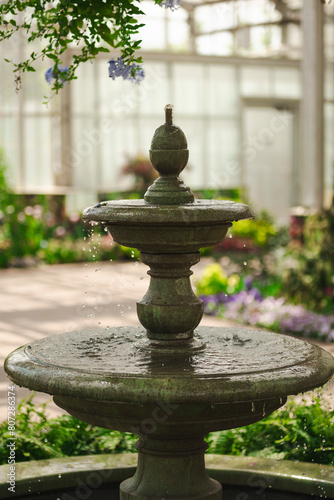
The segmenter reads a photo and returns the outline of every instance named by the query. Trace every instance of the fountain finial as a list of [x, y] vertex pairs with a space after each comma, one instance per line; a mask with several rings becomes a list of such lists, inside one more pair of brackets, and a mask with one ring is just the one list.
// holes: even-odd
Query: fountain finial
[[166, 124], [169, 125], [173, 125], [173, 110], [174, 106], [172, 104], [168, 104], [165, 106], [165, 110]]
[[165, 123], [156, 129], [152, 140], [150, 152], [150, 159], [154, 168], [159, 172], [160, 176], [147, 191], [144, 196], [145, 201], [158, 205], [180, 205], [194, 201], [194, 195], [178, 176], [183, 170], [187, 164], [189, 155], [187, 147], [187, 141], [185, 135], [181, 129], [173, 124], [173, 105], [168, 103], [165, 107]]

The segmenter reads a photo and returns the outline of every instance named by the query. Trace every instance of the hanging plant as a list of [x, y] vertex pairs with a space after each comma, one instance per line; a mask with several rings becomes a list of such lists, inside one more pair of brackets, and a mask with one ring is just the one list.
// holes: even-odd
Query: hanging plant
[[[35, 62], [39, 59], [49, 58], [53, 64], [46, 73], [46, 78], [56, 93], [68, 82], [76, 78], [75, 74], [79, 65], [94, 58], [101, 52], [108, 52], [112, 49], [119, 49], [121, 53], [121, 59], [112, 59], [109, 71], [111, 77], [118, 76], [138, 82], [144, 76], [141, 66], [142, 58], [136, 55], [136, 51], [140, 48], [141, 39], [133, 39], [144, 25], [138, 21], [138, 16], [144, 14], [140, 8], [140, 0], [122, 0], [118, 2], [111, 2], [107, 0], [78, 0], [74, 1], [64, 0], [49, 1], [45, 0], [9, 0], [0, 4], [0, 41], [11, 39], [19, 30], [25, 32], [27, 44], [38, 41], [42, 42], [40, 51], [32, 51], [26, 59], [17, 63], [8, 59], [4, 60], [13, 64], [17, 89], [21, 87], [21, 72], [36, 71]], [[160, 6], [174, 10], [181, 0], [153, 0]], [[70, 47], [76, 46], [76, 51], [68, 67], [63, 64], [64, 53]]]

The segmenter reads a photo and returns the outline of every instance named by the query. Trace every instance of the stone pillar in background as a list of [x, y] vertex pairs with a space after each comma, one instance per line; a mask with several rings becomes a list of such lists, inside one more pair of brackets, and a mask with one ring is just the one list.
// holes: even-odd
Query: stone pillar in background
[[300, 183], [300, 200], [302, 205], [314, 208], [318, 210], [322, 208], [323, 204], [324, 153], [323, 112], [324, 63], [323, 24], [323, 6], [320, 0], [302, 0], [302, 30], [303, 34], [302, 53], [302, 115], [301, 126], [302, 148], [302, 163]]

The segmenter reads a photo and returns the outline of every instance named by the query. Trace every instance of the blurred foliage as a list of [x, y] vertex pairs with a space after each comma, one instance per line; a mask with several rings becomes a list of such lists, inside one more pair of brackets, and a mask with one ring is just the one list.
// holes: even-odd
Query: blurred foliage
[[134, 182], [133, 187], [134, 191], [145, 192], [148, 188], [155, 180], [158, 176], [158, 172], [154, 168], [149, 159], [145, 156], [140, 154], [134, 157], [128, 157], [127, 162], [122, 168], [122, 175], [132, 175]]
[[[47, 416], [46, 409], [47, 403], [36, 405], [32, 402], [34, 394], [27, 399], [22, 401], [18, 404], [15, 426], [16, 446], [16, 462], [22, 461], [85, 455], [107, 453], [118, 453], [128, 451], [134, 452], [134, 444], [138, 438], [129, 434], [98, 428], [82, 422], [70, 416], [66, 415], [52, 419]], [[7, 463], [8, 455], [6, 446], [7, 438], [7, 421], [0, 424], [0, 464]]]
[[212, 433], [208, 437], [209, 446], [208, 453], [236, 455], [246, 455], [276, 459], [298, 460], [304, 462], [314, 462], [322, 464], [334, 465], [334, 410], [322, 406], [320, 399], [315, 398], [311, 404], [304, 403], [296, 403], [292, 400], [281, 409], [276, 411], [265, 419], [245, 427]]
[[65, 196], [61, 195], [52, 196], [40, 195], [18, 195], [9, 188], [6, 178], [6, 167], [3, 155], [0, 150], [0, 267], [33, 265], [42, 262], [50, 264], [102, 260], [139, 259], [139, 253], [136, 249], [126, 248], [113, 243], [112, 238], [105, 233], [105, 229], [102, 225], [92, 226], [82, 223], [79, 213], [74, 213], [67, 216], [65, 212]]
[[239, 275], [234, 273], [229, 276], [225, 274], [221, 266], [217, 262], [209, 265], [204, 269], [202, 277], [197, 283], [196, 290], [199, 295], [211, 295], [223, 293], [227, 293], [231, 294], [235, 293], [239, 291], [244, 287], [243, 282]]
[[332, 206], [318, 214], [306, 217], [303, 233], [303, 244], [296, 245], [292, 242], [286, 255], [290, 260], [290, 267], [284, 270], [282, 290], [284, 296], [294, 303], [302, 303], [311, 309], [321, 311], [332, 311], [334, 307], [334, 199]]
[[244, 238], [250, 238], [257, 247], [276, 247], [288, 242], [287, 241], [287, 230], [284, 228], [278, 228], [275, 224], [273, 219], [267, 212], [263, 211], [253, 219], [240, 220], [240, 221], [234, 223], [231, 230], [233, 237]]
[[[209, 445], [208, 453], [257, 456], [278, 459], [296, 460], [324, 464], [334, 464], [334, 411], [322, 406], [319, 399], [314, 399], [310, 405], [304, 401], [296, 403], [292, 400], [284, 407], [270, 415], [263, 420], [248, 426], [209, 434], [207, 438]], [[17, 409], [16, 424], [16, 462], [23, 461], [94, 454], [132, 452], [136, 452], [134, 445], [138, 438], [133, 434], [109, 430], [92, 426], [67, 415], [51, 419], [47, 415], [47, 404], [34, 405], [33, 396], [20, 402]], [[0, 464], [7, 464], [8, 456], [6, 444], [10, 437], [7, 433], [7, 420], [0, 424]]]

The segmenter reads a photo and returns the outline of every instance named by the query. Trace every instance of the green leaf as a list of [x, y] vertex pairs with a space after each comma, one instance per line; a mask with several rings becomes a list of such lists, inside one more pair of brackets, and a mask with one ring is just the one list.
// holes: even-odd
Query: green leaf
[[101, 33], [101, 38], [106, 42], [112, 47], [116, 46], [115, 45], [115, 40], [114, 36], [110, 33]]

